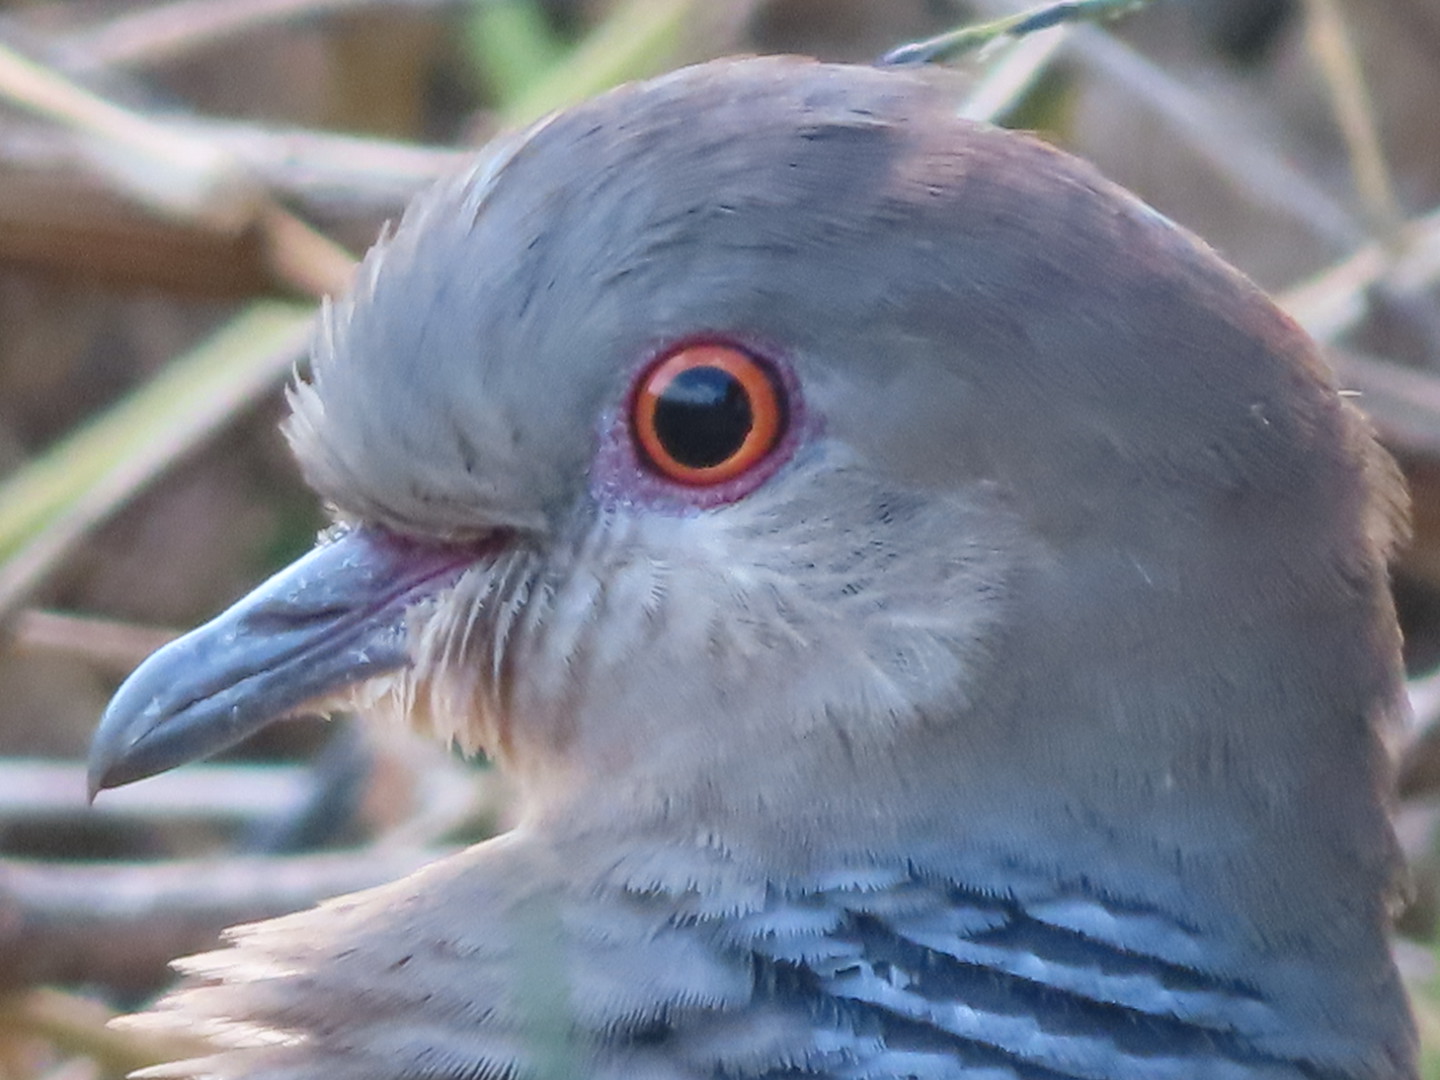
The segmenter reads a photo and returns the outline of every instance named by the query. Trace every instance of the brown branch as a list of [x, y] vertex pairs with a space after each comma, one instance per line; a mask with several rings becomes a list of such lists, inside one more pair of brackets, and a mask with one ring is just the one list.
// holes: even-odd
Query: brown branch
[[254, 233], [226, 234], [156, 217], [88, 176], [66, 173], [17, 174], [0, 164], [0, 262], [131, 288], [157, 288], [183, 296], [246, 297], [280, 291]]
[[1372, 227], [1385, 239], [1393, 240], [1404, 222], [1382, 147], [1373, 107], [1358, 57], [1337, 0], [1305, 0], [1306, 35], [1311, 54], [1318, 66], [1329, 91], [1337, 124], [1345, 143], [1355, 185]]
[[[339, 288], [348, 273], [349, 257], [301, 221], [301, 217], [324, 221], [358, 247], [369, 243], [382, 220], [396, 216], [415, 193], [472, 156], [467, 152], [302, 131], [279, 131], [245, 124], [188, 120], [183, 129], [220, 147], [262, 190], [248, 228], [228, 231], [156, 214], [115, 188], [84, 153], [81, 138], [69, 131], [23, 122], [0, 123], [0, 260], [130, 287], [157, 287], [183, 295], [238, 296], [300, 291], [310, 295]], [[294, 213], [279, 209], [281, 203], [295, 207]]]
[[1205, 96], [1113, 36], [1095, 27], [1078, 27], [1065, 44], [1066, 55], [1077, 58], [1085, 68], [1132, 92], [1134, 103], [1163, 118], [1175, 136], [1253, 205], [1271, 215], [1301, 223], [1309, 233], [1342, 251], [1353, 247], [1365, 239], [1363, 227], [1343, 205], [1285, 159], [1281, 152], [1232, 116], [1221, 114]]
[[322, 899], [396, 879], [443, 854], [437, 851], [368, 849], [359, 852], [293, 857], [233, 857], [228, 859], [144, 864], [98, 865], [48, 864], [0, 860], [0, 952], [7, 960], [0, 968], [0, 987], [11, 989], [40, 983], [97, 984], [128, 992], [152, 991], [167, 979], [166, 964], [175, 957], [212, 947], [223, 927], [310, 907]]
[[[62, 1052], [83, 1055], [79, 1060], [90, 1067], [89, 1077], [97, 1076], [97, 1065], [105, 1070], [100, 1075], [115, 1076], [167, 1061], [196, 1056], [203, 1048], [202, 1044], [155, 1033], [118, 1030], [108, 1024], [116, 1014], [98, 1002], [49, 988], [38, 988], [0, 998], [0, 1029], [45, 1038]], [[57, 1070], [46, 1075], [46, 1080], [71, 1080], [71, 1074]]]
[[232, 41], [236, 38], [291, 25], [376, 9], [434, 10], [461, 6], [464, 0], [178, 0], [129, 12], [68, 36], [56, 50], [67, 69], [83, 71], [114, 67], [135, 67], [159, 64]]
[[1369, 312], [1369, 297], [1376, 286], [1387, 285], [1401, 295], [1417, 295], [1440, 284], [1440, 209], [1408, 222], [1395, 245], [1370, 243], [1354, 251], [1352, 255], [1280, 295], [1277, 300], [1313, 337], [1323, 342], [1336, 340], [1360, 324]]
[[123, 819], [144, 821], [154, 824], [272, 820], [294, 814], [314, 793], [316, 782], [312, 768], [299, 765], [203, 764], [154, 777], [146, 782], [104, 793], [93, 807], [88, 805], [85, 767], [81, 762], [26, 758], [0, 758], [0, 824], [40, 820], [76, 825]]
[[356, 259], [337, 243], [273, 201], [267, 199], [257, 212], [255, 225], [261, 240], [261, 251], [266, 265], [276, 280], [285, 282], [303, 294], [318, 298], [343, 294], [348, 290], [356, 265]]
[[[144, 206], [154, 218], [185, 223], [195, 230], [238, 242], [247, 232], [256, 236], [259, 261], [273, 279], [312, 297], [343, 290], [348, 283], [354, 258], [277, 203], [273, 194], [223, 144], [183, 126], [121, 105], [0, 41], [0, 99], [72, 132], [77, 140], [76, 155], [89, 161], [91, 177], [103, 178], [108, 190]], [[31, 244], [40, 251], [48, 250], [47, 244]], [[46, 221], [47, 232], [58, 224]]]
[[1369, 415], [1385, 442], [1398, 453], [1440, 460], [1440, 376], [1348, 350], [1330, 352], [1329, 356], [1341, 386], [1357, 392], [1356, 404]]
[[29, 609], [19, 613], [7, 629], [11, 636], [10, 646], [19, 651], [59, 653], [80, 657], [102, 669], [117, 674], [125, 674], [152, 652], [178, 635], [176, 631], [75, 614]]

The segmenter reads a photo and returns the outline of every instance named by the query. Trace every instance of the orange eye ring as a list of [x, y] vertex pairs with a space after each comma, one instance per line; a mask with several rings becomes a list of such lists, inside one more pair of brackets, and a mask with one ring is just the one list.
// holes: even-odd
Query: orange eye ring
[[730, 345], [708, 343], [685, 346], [663, 358], [640, 379], [632, 407], [632, 429], [642, 457], [655, 471], [675, 482], [692, 486], [712, 486], [739, 477], [762, 460], [774, 449], [782, 436], [786, 418], [783, 393], [774, 372], [746, 352]]

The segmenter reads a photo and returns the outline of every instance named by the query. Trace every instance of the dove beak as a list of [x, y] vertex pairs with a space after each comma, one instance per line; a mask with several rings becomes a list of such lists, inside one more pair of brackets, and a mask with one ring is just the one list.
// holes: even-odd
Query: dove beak
[[407, 610], [451, 586], [476, 559], [475, 551], [412, 542], [366, 529], [354, 529], [315, 548], [208, 623], [170, 643], [145, 660], [120, 687], [106, 711], [91, 744], [88, 775], [90, 793], [130, 783], [227, 749], [275, 720], [292, 715], [367, 680], [407, 666]]

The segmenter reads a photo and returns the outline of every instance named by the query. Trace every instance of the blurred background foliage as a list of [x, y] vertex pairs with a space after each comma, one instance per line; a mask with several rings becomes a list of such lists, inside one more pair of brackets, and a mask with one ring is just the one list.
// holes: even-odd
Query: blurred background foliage
[[[503, 828], [507, 804], [500, 780], [443, 754], [339, 722], [283, 724], [219, 763], [196, 767], [84, 804], [83, 753], [97, 717], [119, 678], [160, 640], [203, 619], [310, 544], [325, 519], [298, 479], [276, 430], [285, 376], [302, 358], [317, 297], [344, 288], [354, 259], [413, 194], [495, 133], [619, 82], [727, 53], [788, 51], [860, 62], [967, 21], [1015, 10], [999, 0], [156, 0], [10, 0], [0, 5], [0, 1079], [112, 1077], [174, 1051], [103, 1027], [111, 1011], [140, 1005], [165, 985], [167, 958], [207, 947], [221, 927], [399, 875], [441, 850]], [[968, 113], [1039, 132], [1082, 155], [1207, 240], [1266, 287], [1316, 336], [1405, 469], [1415, 495], [1415, 537], [1396, 567], [1396, 594], [1406, 627], [1416, 721], [1398, 737], [1401, 838], [1412, 870], [1397, 943], [1428, 1045], [1440, 1047], [1433, 955], [1440, 890], [1436, 846], [1440, 783], [1440, 467], [1440, 0], [1162, 0], [1118, 22], [1050, 31], [949, 65]]]

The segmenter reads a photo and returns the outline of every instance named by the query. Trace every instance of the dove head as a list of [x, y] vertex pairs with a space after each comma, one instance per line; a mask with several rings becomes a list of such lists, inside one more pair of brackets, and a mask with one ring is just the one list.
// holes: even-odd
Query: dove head
[[1297, 879], [1331, 892], [1334, 911], [1377, 941], [1391, 857], [1379, 732], [1399, 701], [1397, 634], [1383, 567], [1399, 503], [1389, 465], [1296, 326], [1200, 243], [1082, 164], [1036, 140], [956, 119], [949, 94], [913, 74], [775, 59], [712, 63], [612, 93], [537, 124], [422, 198], [367, 259], [353, 296], [330, 307], [287, 431], [306, 476], [341, 521], [340, 536], [196, 636], [282, 641], [262, 662], [179, 642], [122, 688], [96, 744], [95, 784], [121, 783], [216, 747], [217, 714], [229, 740], [306, 701], [348, 695], [498, 760], [517, 774], [530, 820], [680, 832], [796, 866], [895, 845], [992, 852], [994, 865], [1093, 876], [1118, 896], [1146, 875], [1200, 922], [1195, 898], [1222, 877], [1279, 927]]
[[974, 423], [988, 408], [965, 365], [1004, 351], [1008, 326], [950, 322], [955, 289], [990, 285], [961, 279], [952, 218], [971, 149], [958, 144], [937, 158], [919, 130], [945, 106], [912, 79], [780, 61], [683, 73], [551, 119], [424, 199], [369, 260], [356, 296], [331, 311], [310, 382], [296, 388], [289, 434], [308, 480], [349, 521], [439, 543], [500, 544], [425, 616], [414, 659], [390, 697], [418, 723], [565, 791], [633, 784], [656, 806], [723, 796], [727, 777], [758, 756], [784, 774], [815, 753], [890, 752], [898, 734], [930, 721], [948, 723], [996, 655], [1008, 584], [1035, 547]]
[[[310, 382], [297, 387], [289, 433], [308, 479], [348, 522], [429, 543], [492, 549], [421, 615], [392, 699], [417, 722], [595, 807], [591, 779], [662, 807], [708, 799], [729, 815], [731, 787], [768, 814], [821, 769], [837, 801], [851, 805], [879, 770], [948, 770], [955, 784], [991, 789], [999, 761], [1033, 778], [1065, 763], [1158, 788], [1291, 761], [1305, 742], [1348, 739], [1366, 756], [1367, 724], [1395, 695], [1394, 634], [1383, 590], [1387, 476], [1364, 428], [1336, 394], [1299, 330], [1197, 242], [1078, 163], [1036, 142], [954, 119], [947, 96], [910, 76], [778, 60], [701, 67], [611, 95], [540, 124], [423, 199], [368, 260], [355, 296], [330, 311]], [[651, 436], [686, 405], [643, 406], [670, 366], [699, 387], [741, 398], [751, 426], [774, 420], [764, 446], [732, 470], [725, 432], [697, 435], [703, 469], [686, 471]], [[1350, 697], [1346, 727], [1302, 720], [1336, 692]], [[757, 384], [726, 371], [718, 358], [737, 358]], [[733, 785], [736, 773], [768, 775], [769, 783]]]

